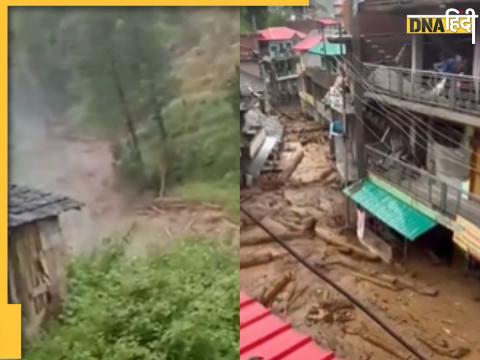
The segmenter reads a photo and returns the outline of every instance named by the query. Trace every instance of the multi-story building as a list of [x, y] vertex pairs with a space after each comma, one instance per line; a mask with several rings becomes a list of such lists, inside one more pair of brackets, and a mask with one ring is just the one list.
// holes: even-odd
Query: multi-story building
[[299, 95], [301, 102], [302, 112], [306, 115], [327, 126], [332, 119], [332, 110], [341, 113], [343, 112], [343, 106], [340, 85], [341, 77], [340, 64], [345, 52], [345, 46], [341, 44], [330, 43], [325, 41], [320, 41], [309, 49], [301, 53], [299, 68]]
[[[453, 255], [455, 249], [460, 249], [470, 258], [480, 258], [480, 44], [471, 45], [471, 34], [446, 36], [430, 35], [406, 35], [405, 30], [406, 14], [445, 14], [446, 9], [453, 7], [462, 11], [479, 1], [426, 0], [405, 2], [398, 0], [365, 0], [358, 4], [358, 39], [361, 51], [346, 61], [350, 76], [358, 83], [355, 99], [358, 105], [355, 119], [357, 127], [364, 129], [353, 136], [354, 149], [361, 149], [365, 156], [362, 161], [355, 159], [361, 174], [366, 174], [361, 184], [356, 184], [345, 192], [363, 209], [408, 243], [420, 238], [428, 238], [433, 228], [446, 229], [444, 239], [432, 242], [450, 241]], [[362, 66], [354, 67], [352, 63], [358, 60]]]
[[299, 59], [298, 55], [293, 50], [294, 46], [307, 36], [305, 34], [287, 27], [273, 27], [258, 31], [258, 47], [260, 58], [261, 75], [264, 80], [270, 103], [274, 105], [285, 104], [296, 100], [298, 95], [297, 86], [298, 75], [296, 70]]
[[352, 125], [353, 108], [349, 91], [345, 91], [345, 107], [343, 103], [344, 97], [343, 87], [349, 88], [349, 80], [342, 77], [341, 65], [346, 54], [346, 45], [329, 41], [330, 38], [338, 39], [342, 29], [339, 22], [333, 19], [317, 19], [318, 30], [306, 38], [294, 47], [294, 51], [299, 54], [300, 58], [298, 69], [299, 77], [299, 96], [302, 113], [308, 117], [331, 129], [331, 156], [335, 161], [337, 169], [342, 178], [352, 180], [358, 179], [351, 154], [348, 157], [350, 172], [346, 169], [346, 151], [343, 128], [349, 129]]

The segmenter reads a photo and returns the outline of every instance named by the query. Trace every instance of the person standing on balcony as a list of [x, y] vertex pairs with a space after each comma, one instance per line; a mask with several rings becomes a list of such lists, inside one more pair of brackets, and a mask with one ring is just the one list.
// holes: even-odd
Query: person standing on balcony
[[443, 55], [441, 55], [441, 61], [433, 65], [435, 71], [450, 74], [460, 74], [464, 72], [465, 64], [463, 57], [459, 54], [454, 55], [456, 56], [445, 59]]
[[[443, 55], [441, 55], [441, 61], [434, 64], [434, 69], [435, 71], [447, 74], [462, 74], [465, 70], [465, 62], [462, 56], [458, 53], [453, 57], [445, 59]], [[443, 93], [447, 84], [447, 77], [445, 77], [434, 86], [433, 89], [432, 95], [437, 96]], [[456, 85], [458, 89], [462, 85], [458, 81]]]

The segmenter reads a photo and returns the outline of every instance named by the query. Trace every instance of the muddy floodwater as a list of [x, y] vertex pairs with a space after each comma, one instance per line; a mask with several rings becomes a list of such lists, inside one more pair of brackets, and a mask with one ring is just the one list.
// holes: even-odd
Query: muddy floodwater
[[72, 211], [61, 216], [61, 222], [65, 238], [73, 254], [93, 251], [101, 244], [103, 239], [114, 236], [121, 236], [128, 232], [136, 234], [134, 249], [142, 252], [149, 246], [163, 245], [181, 238], [200, 237], [233, 239], [238, 238], [238, 224], [233, 223], [222, 208], [195, 206], [185, 201], [156, 201], [153, 193], [139, 193], [119, 184], [114, 168], [110, 145], [107, 141], [81, 135], [77, 132], [59, 127], [47, 130], [40, 120], [37, 124], [30, 119], [15, 118], [11, 125], [10, 146], [10, 182], [29, 186], [69, 196], [82, 202], [85, 206], [80, 212]]
[[[288, 239], [289, 244], [311, 263], [341, 285], [373, 311], [428, 359], [457, 359], [480, 360], [480, 316], [480, 281], [467, 273], [461, 266], [447, 265], [429, 255], [428, 249], [413, 245], [409, 250], [407, 261], [390, 265], [369, 258], [368, 252], [357, 242], [354, 231], [345, 231], [345, 204], [339, 179], [333, 175], [326, 176], [325, 171], [329, 166], [327, 136], [321, 129], [313, 137], [311, 132], [298, 131], [303, 127], [311, 127], [311, 123], [285, 121], [287, 136], [283, 158], [285, 162], [301, 149], [305, 156], [286, 185], [271, 187], [273, 174], [266, 174], [257, 187], [242, 191], [243, 205], [284, 235], [292, 233], [297, 235]], [[259, 265], [241, 268], [241, 289], [260, 300], [286, 278], [291, 279], [269, 306], [275, 313], [288, 320], [300, 331], [310, 334], [320, 344], [335, 351], [340, 358], [353, 360], [414, 359], [412, 355], [388, 335], [375, 323], [334, 290], [300, 265], [275, 243], [267, 240], [258, 241], [261, 235], [256, 227], [245, 218], [241, 219], [241, 259], [261, 258]], [[315, 219], [315, 232], [302, 227], [309, 218]]]

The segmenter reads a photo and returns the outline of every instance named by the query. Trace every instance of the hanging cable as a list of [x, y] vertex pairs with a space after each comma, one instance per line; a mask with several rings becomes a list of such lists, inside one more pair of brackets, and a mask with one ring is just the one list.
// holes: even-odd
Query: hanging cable
[[[410, 119], [405, 116], [404, 118], [400, 117], [403, 116], [388, 109], [380, 102], [376, 102], [379, 107], [383, 110], [383, 114], [377, 109], [376, 109], [370, 104], [362, 99], [359, 100], [366, 106], [377, 112], [379, 114], [384, 115], [388, 115], [394, 118], [400, 123], [406, 127], [410, 127], [410, 124], [406, 123]], [[445, 157], [450, 161], [458, 165], [463, 168], [477, 172], [478, 170], [458, 161], [447, 153], [446, 152]], [[464, 149], [471, 154], [472, 150], [465, 147], [463, 144], [454, 142], [436, 129], [432, 128], [426, 125], [436, 133], [441, 134], [459, 147]], [[363, 78], [365, 77], [360, 77], [352, 72], [351, 76], [357, 80], [361, 81], [366, 88], [370, 90], [373, 87]], [[410, 135], [404, 128], [397, 124], [396, 123], [397, 128], [404, 133], [407, 137]], [[415, 140], [415, 144], [424, 150], [428, 151], [427, 147]], [[423, 120], [412, 113], [411, 117], [421, 120]], [[425, 129], [418, 128], [424, 131], [424, 135], [428, 134]], [[347, 63], [349, 63], [347, 59]]]
[[352, 303], [367, 315], [392, 337], [411, 353], [421, 360], [426, 360], [426, 358], [422, 355], [411, 345], [405, 340], [394, 330], [381, 319], [376, 314], [370, 310], [360, 301], [352, 295], [346, 290], [326, 275], [318, 270], [306, 260], [283, 240], [282, 240], [267, 227], [264, 225], [240, 204], [240, 209], [248, 218], [265, 232], [291, 255], [303, 266], [344, 296]]
[[[398, 112], [403, 113], [414, 119], [420, 121], [418, 122], [423, 123], [425, 127], [431, 130], [440, 137], [441, 137], [453, 143], [459, 147], [461, 147], [469, 152], [473, 150], [467, 147], [463, 144], [458, 142], [454, 142], [450, 137], [444, 134], [428, 124], [424, 123], [424, 119], [420, 118], [417, 114], [404, 108], [397, 108]], [[375, 90], [375, 88], [359, 71], [355, 69], [353, 65], [348, 59], [343, 59], [349, 67], [352, 75], [357, 77], [355, 78], [360, 81], [368, 90]], [[379, 97], [385, 99], [386, 97], [384, 94], [376, 93]], [[421, 130], [426, 132], [423, 134], [427, 134], [426, 129], [419, 128]]]

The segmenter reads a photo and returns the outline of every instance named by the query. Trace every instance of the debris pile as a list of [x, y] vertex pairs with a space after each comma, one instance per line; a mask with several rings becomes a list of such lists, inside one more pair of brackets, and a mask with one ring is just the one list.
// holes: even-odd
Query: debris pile
[[[480, 359], [480, 343], [474, 335], [475, 324], [466, 314], [463, 323], [447, 329], [441, 320], [453, 313], [458, 318], [460, 306], [466, 306], [464, 302], [453, 310], [451, 298], [461, 295], [454, 294], [465, 279], [456, 278], [447, 286], [436, 278], [440, 266], [421, 260], [417, 272], [397, 263], [388, 265], [376, 254], [371, 252], [358, 241], [354, 232], [345, 230], [345, 199], [341, 192], [341, 179], [330, 159], [326, 132], [314, 123], [301, 121], [297, 115], [281, 115], [280, 120], [284, 127], [283, 144], [280, 150], [277, 170], [260, 174], [257, 185], [242, 190], [241, 203], [260, 221], [281, 239], [286, 240], [306, 260], [356, 296], [369, 308], [395, 328], [400, 334], [430, 359]], [[240, 241], [241, 287], [277, 314], [283, 316], [301, 331], [310, 334], [321, 345], [332, 349], [343, 358], [367, 360], [372, 359], [409, 359], [408, 354], [386, 334], [348, 301], [310, 273], [250, 220], [242, 215]], [[472, 294], [467, 306], [480, 309]], [[433, 267], [426, 271], [421, 271], [427, 266]]]

